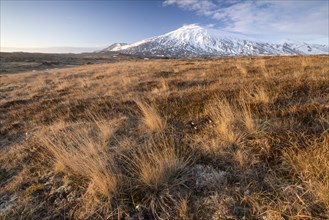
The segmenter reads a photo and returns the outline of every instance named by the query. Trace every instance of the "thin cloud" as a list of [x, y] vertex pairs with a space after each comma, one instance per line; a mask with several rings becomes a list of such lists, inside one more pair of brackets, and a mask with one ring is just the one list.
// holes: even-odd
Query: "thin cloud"
[[193, 11], [197, 12], [198, 15], [207, 16], [211, 16], [213, 12], [212, 11], [213, 8], [216, 7], [216, 4], [212, 2], [212, 0], [169, 0], [165, 0], [163, 4], [166, 6], [175, 5], [182, 9], [186, 10]]
[[233, 31], [248, 34], [295, 34], [328, 36], [328, 28], [329, 24], [328, 20], [328, 1], [304, 1], [300, 0], [272, 1], [263, 1], [213, 0], [164, 0], [164, 6], [176, 6], [184, 10], [193, 11], [202, 16], [206, 16], [218, 22], [222, 28], [228, 31]]

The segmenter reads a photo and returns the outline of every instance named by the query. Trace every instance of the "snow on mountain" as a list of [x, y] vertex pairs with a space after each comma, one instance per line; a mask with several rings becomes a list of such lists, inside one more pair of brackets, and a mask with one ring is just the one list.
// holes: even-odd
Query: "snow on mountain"
[[121, 47], [127, 45], [127, 43], [115, 43], [106, 48], [100, 51], [101, 52], [117, 51], [121, 49]]
[[115, 44], [103, 50], [102, 52], [111, 51], [118, 51], [122, 53], [150, 57], [158, 56], [175, 57], [188, 57], [211, 56], [237, 56], [241, 55], [246, 56], [250, 55], [254, 56], [261, 55], [280, 55], [303, 54], [329, 54], [329, 50], [328, 46], [294, 42], [274, 43], [267, 42], [253, 39], [243, 35], [202, 27], [195, 24], [187, 25], [166, 34], [150, 38], [131, 44]]

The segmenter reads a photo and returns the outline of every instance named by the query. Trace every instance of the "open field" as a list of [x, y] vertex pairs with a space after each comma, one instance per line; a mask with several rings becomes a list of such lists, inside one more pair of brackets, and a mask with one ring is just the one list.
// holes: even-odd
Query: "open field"
[[329, 219], [329, 56], [319, 56], [251, 57], [179, 60], [133, 60], [102, 64], [92, 64], [68, 68], [0, 75], [0, 219], [208, 219]]
[[126, 60], [138, 60], [138, 58], [127, 55], [121, 54], [115, 52], [101, 53], [92, 53], [70, 54], [55, 54], [35, 53], [13, 52], [15, 53], [0, 52], [0, 74], [7, 74], [20, 72], [45, 70], [57, 68], [64, 68], [81, 65], [87, 65], [99, 63], [111, 63]]

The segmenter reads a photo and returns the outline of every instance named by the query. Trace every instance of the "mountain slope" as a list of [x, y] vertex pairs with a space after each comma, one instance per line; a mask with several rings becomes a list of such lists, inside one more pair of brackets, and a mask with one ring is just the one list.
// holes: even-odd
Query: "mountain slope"
[[320, 45], [313, 45], [304, 43], [292, 42], [286, 42], [281, 44], [265, 42], [253, 39], [246, 36], [217, 30], [208, 28], [204, 28], [194, 24], [184, 26], [176, 30], [163, 35], [147, 39], [131, 44], [124, 45], [118, 44], [112, 45], [108, 48], [104, 49], [102, 52], [111, 51], [117, 51], [128, 54], [144, 56], [157, 56], [180, 57], [216, 56], [255, 55], [272, 55], [307, 54], [328, 54], [328, 46]]
[[123, 46], [128, 45], [127, 43], [115, 43], [106, 48], [100, 51], [101, 52], [106, 52], [115, 51], [119, 49]]

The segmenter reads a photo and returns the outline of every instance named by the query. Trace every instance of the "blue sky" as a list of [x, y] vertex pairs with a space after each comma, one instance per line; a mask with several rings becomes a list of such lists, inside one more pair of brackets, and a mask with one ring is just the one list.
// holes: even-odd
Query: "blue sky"
[[165, 0], [161, 1], [149, 0], [142, 1], [136, 0], [126, 1], [122, 0], [112, 1], [95, 1], [82, 0], [78, 1], [66, 0], [38, 0], [34, 1], [1, 0], [1, 50], [13, 49], [27, 51], [31, 48], [41, 51], [45, 48], [49, 51], [54, 51], [56, 46], [67, 52], [75, 52], [105, 47], [115, 42], [126, 42], [131, 43], [146, 38], [166, 33], [186, 24], [195, 23], [223, 30], [237, 32], [267, 40], [293, 39], [315, 43], [328, 44], [328, 0], [278, 0], [274, 1], [210, 0]]

